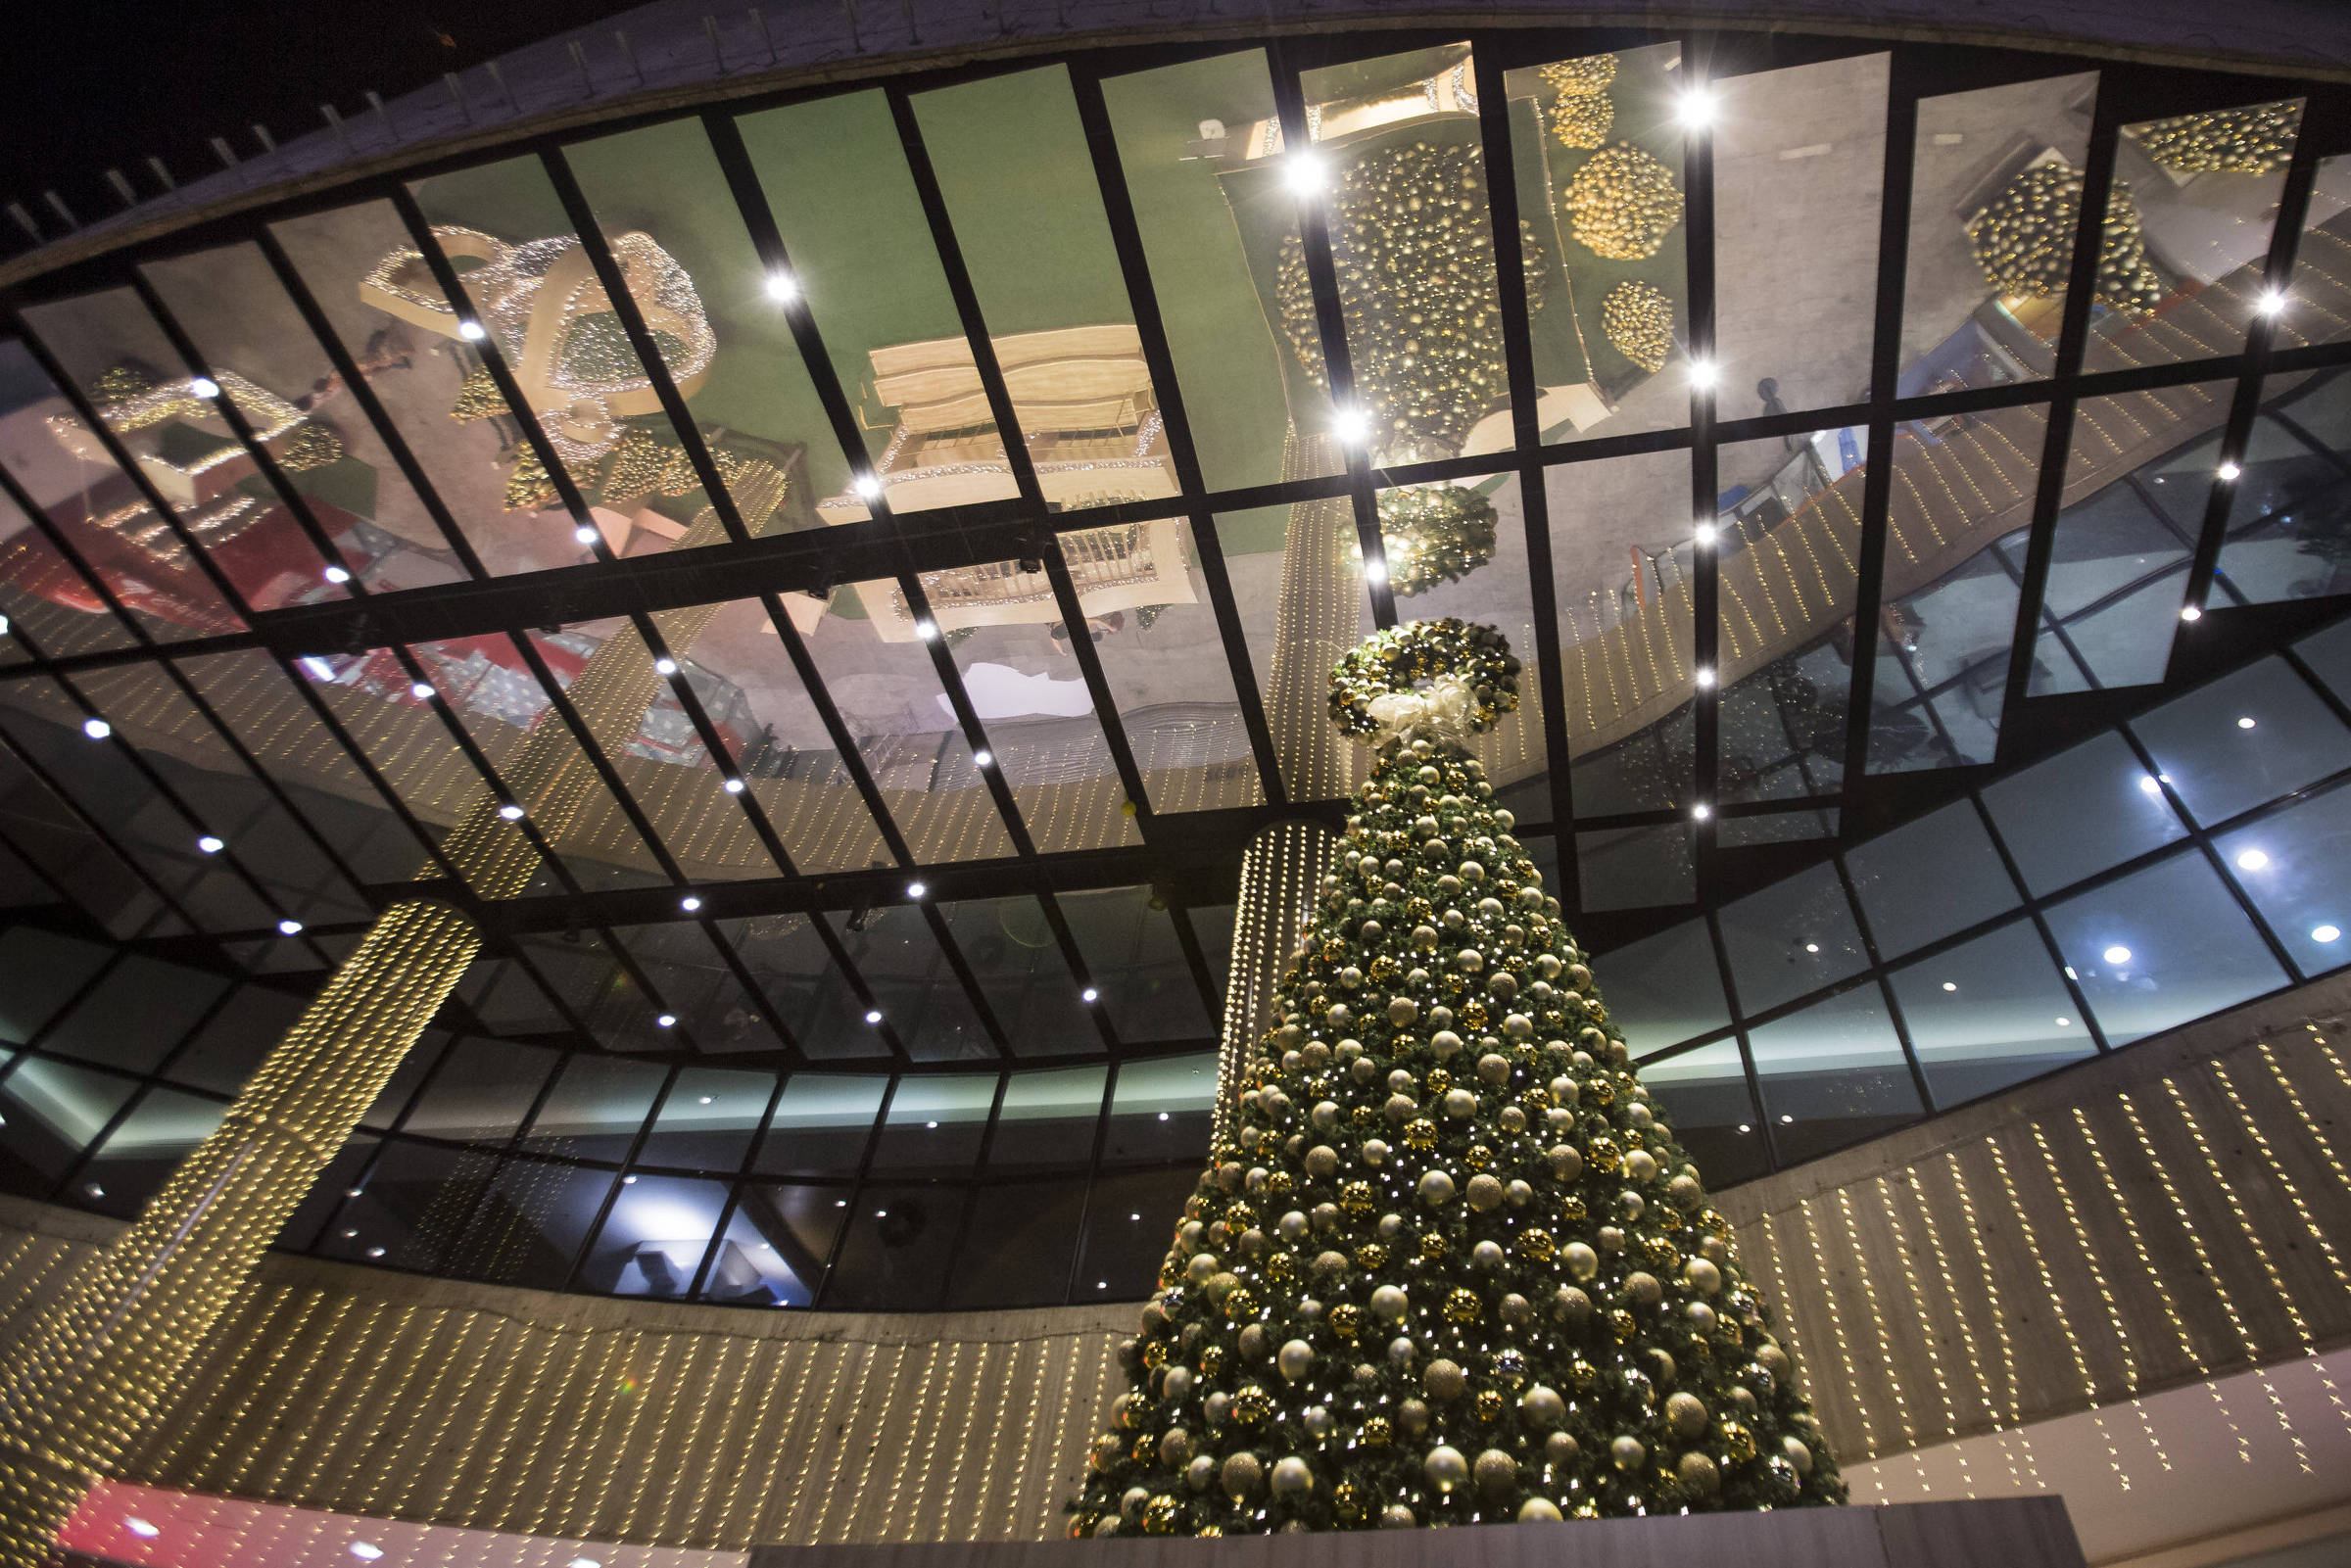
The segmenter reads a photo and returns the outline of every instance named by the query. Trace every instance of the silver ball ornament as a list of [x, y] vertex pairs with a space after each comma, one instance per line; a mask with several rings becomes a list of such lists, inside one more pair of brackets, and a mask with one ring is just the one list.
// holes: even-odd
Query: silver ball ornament
[[1449, 1491], [1464, 1482], [1469, 1473], [1468, 1463], [1460, 1450], [1448, 1445], [1440, 1445], [1429, 1451], [1423, 1460], [1423, 1470], [1429, 1482], [1441, 1491]]

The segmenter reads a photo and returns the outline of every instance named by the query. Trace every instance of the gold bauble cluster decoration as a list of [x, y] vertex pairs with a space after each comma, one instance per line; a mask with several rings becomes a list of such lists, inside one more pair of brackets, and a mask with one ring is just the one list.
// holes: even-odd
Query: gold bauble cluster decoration
[[1683, 198], [1671, 170], [1652, 155], [1624, 141], [1596, 152], [1574, 174], [1562, 203], [1576, 239], [1597, 255], [1613, 260], [1637, 261], [1655, 256], [1683, 215]]
[[[1333, 266], [1345, 314], [1356, 394], [1369, 415], [1375, 461], [1458, 455], [1473, 424], [1507, 397], [1482, 151], [1474, 144], [1439, 144], [1424, 139], [1367, 145], [1339, 165], [1326, 199]], [[1327, 387], [1314, 302], [1301, 244], [1293, 235], [1280, 248], [1275, 289], [1280, 321], [1308, 377], [1319, 387]], [[1523, 224], [1522, 245], [1530, 313], [1542, 301], [1541, 252]]]
[[1617, 74], [1618, 61], [1614, 54], [1603, 54], [1555, 63], [1538, 68], [1537, 75], [1547, 88], [1563, 98], [1588, 97], [1605, 92], [1613, 82]]
[[[1972, 252], [1989, 284], [2001, 295], [2045, 298], [2063, 291], [2070, 273], [2073, 242], [2084, 186], [2083, 171], [2054, 160], [2023, 169], [1966, 225]], [[2102, 234], [2095, 294], [2105, 304], [2137, 314], [2151, 310], [2164, 296], [2164, 285], [2146, 259], [2138, 210], [2126, 183], [2117, 179], [2110, 189]]]
[[546, 509], [558, 503], [559, 493], [541, 460], [536, 450], [526, 444], [518, 451], [504, 490], [502, 505], [506, 511], [532, 511]]
[[1455, 582], [1492, 560], [1497, 537], [1497, 513], [1490, 500], [1473, 490], [1453, 484], [1384, 490], [1376, 500], [1390, 586], [1398, 595], [1413, 596], [1444, 583]]
[[2135, 128], [2136, 142], [2159, 166], [2183, 172], [2230, 172], [2265, 174], [2281, 167], [2290, 157], [2299, 126], [2301, 108], [2298, 100], [2265, 105], [2222, 110], [2156, 120]]
[[335, 432], [313, 422], [307, 422], [297, 430], [277, 457], [280, 468], [287, 472], [300, 472], [328, 465], [341, 459], [345, 453], [343, 444]]
[[466, 423], [485, 418], [503, 415], [509, 411], [503, 394], [487, 368], [478, 366], [465, 376], [451, 410], [451, 417], [458, 423]]
[[1654, 373], [1663, 368], [1673, 344], [1674, 309], [1670, 297], [1645, 281], [1628, 280], [1618, 283], [1603, 300], [1603, 327], [1607, 340], [1618, 352], [1643, 370]]
[[[1370, 705], [1384, 694], [1412, 689], [1416, 683], [1459, 675], [1470, 681], [1476, 704], [1465, 722], [1472, 733], [1487, 731], [1501, 715], [1518, 707], [1517, 677], [1520, 666], [1502, 635], [1491, 627], [1449, 618], [1404, 624], [1373, 635], [1339, 660], [1330, 676], [1330, 712], [1343, 734], [1368, 736], [1383, 729], [1370, 713]], [[1434, 1143], [1433, 1122], [1428, 1143]]]

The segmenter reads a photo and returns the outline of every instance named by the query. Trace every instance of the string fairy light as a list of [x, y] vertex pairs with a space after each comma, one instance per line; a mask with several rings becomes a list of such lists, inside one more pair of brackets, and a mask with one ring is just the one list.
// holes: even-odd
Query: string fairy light
[[[1869, 1315], [1886, 1382], [1891, 1393], [1905, 1450], [1916, 1450], [1917, 1434], [1891, 1342], [1890, 1332], [1857, 1233], [1848, 1188], [1840, 1186], [1835, 1193], [1840, 1222]], [[1926, 1489], [1922, 1470], [1922, 1490]]]
[[1878, 1452], [1877, 1441], [1867, 1402], [1858, 1398], [1859, 1372], [1853, 1356], [1826, 1263], [1826, 1259], [1811, 1208], [1811, 1200], [1807, 1198], [1797, 1205], [1812, 1264], [1810, 1276], [1824, 1281], [1820, 1299], [1827, 1312], [1837, 1353], [1847, 1375], [1842, 1387], [1857, 1417], [1862, 1431], [1865, 1452]]
[[[2305, 1444], [2294, 1425], [2269, 1374], [2258, 1346], [2194, 1224], [2185, 1224], [2181, 1229], [2196, 1255], [2199, 1274], [2210, 1282], [2270, 1404], [2275, 1423], [2292, 1445], [2299, 1466], [2305, 1474], [2315, 1473]], [[2145, 1161], [2155, 1174], [2174, 1212], [2188, 1213], [2165, 1163], [2150, 1138], [2137, 1108], [2128, 1091], [2117, 1093]]]
[[1919, 1213], [1928, 1248], [1943, 1287], [1980, 1402], [1992, 1429], [2013, 1488], [2021, 1489], [2024, 1484], [2008, 1447], [2008, 1435], [1994, 1403], [1990, 1380], [1981, 1358], [1968, 1312], [1960, 1308], [1958, 1287], [1941, 1240], [1931, 1202], [1922, 1186], [1919, 1169], [1914, 1164], [1902, 1173], [1903, 1182]]
[[[1894, 1187], [1883, 1174], [1874, 1180], [1879, 1200], [1879, 1211], [1884, 1214], [1894, 1240], [1911, 1308], [1912, 1320], [1919, 1326], [1932, 1376], [1943, 1413], [1943, 1436], [1957, 1436], [1959, 1428], [1958, 1412], [1933, 1330], [1931, 1310], [1915, 1267], [1913, 1246], [1903, 1225]], [[1962, 1495], [1974, 1496], [1963, 1449], [1954, 1450], [1960, 1471]]]
[[2082, 1143], [2089, 1154], [2105, 1191], [2110, 1211], [2120, 1219], [2148, 1283], [2186, 1358], [2194, 1366], [2235, 1443], [2241, 1462], [2253, 1462], [2248, 1440], [2235, 1419], [2217, 1381], [2211, 1377], [2209, 1365], [2193, 1341], [2163, 1272], [2156, 1267], [2120, 1183], [2116, 1180], [2086, 1111], [2077, 1105], [2071, 1112]]
[[1985, 1240], [1985, 1233], [1964, 1176], [1959, 1150], [1947, 1151], [1943, 1162], [1963, 1217], [1962, 1231], [1970, 1240], [1986, 1292], [1990, 1317], [1999, 1344], [2008, 1402], [2008, 1427], [2017, 1433], [2026, 1459], [2027, 1477], [2039, 1491], [2047, 1488], [2034, 1460], [2029, 1437], [2023, 1432], [2021, 1385], [2013, 1339], [2005, 1321], [1996, 1275]]
[[2133, 1334], [2123, 1319], [2119, 1304], [2069, 1188], [2058, 1167], [2056, 1156], [2039, 1122], [2027, 1123], [2046, 1172], [2091, 1278], [2093, 1287], [2105, 1307], [2123, 1368], [2124, 1386], [2148, 1443], [2162, 1470], [2169, 1472], [2173, 1467], [2138, 1395], [2139, 1377], [2137, 1362], [2131, 1349]]

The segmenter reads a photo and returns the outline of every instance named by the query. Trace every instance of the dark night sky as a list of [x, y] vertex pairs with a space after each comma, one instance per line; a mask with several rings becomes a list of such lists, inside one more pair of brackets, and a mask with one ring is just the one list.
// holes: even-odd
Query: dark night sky
[[[159, 190], [144, 161], [155, 155], [183, 180], [220, 166], [207, 138], [222, 135], [242, 157], [258, 150], [249, 126], [258, 119], [282, 139], [319, 126], [321, 101], [357, 115], [371, 87], [388, 98], [539, 38], [629, 9], [630, 0], [207, 0], [178, 4], [159, 0], [84, 0], [78, 5], [30, 7], [0, 58], [0, 202], [21, 201], [53, 235], [57, 228], [39, 194], [53, 186], [85, 221], [121, 207], [103, 172], [120, 166], [143, 197]], [[0, 256], [26, 248], [16, 223], [0, 217]]]

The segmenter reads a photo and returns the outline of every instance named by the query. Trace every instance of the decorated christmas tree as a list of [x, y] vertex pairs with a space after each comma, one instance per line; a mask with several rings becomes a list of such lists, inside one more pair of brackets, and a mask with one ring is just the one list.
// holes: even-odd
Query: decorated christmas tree
[[1243, 1077], [1239, 1113], [1194, 1191], [1137, 1335], [1120, 1350], [1130, 1385], [1091, 1449], [1073, 1535], [1209, 1535], [1627, 1515], [1837, 1503], [1845, 1492], [1718, 1213], [1636, 1073], [1579, 952], [1466, 743], [1515, 703], [1516, 661], [1493, 629], [1443, 619], [1377, 634], [1332, 672], [1334, 720], [1374, 748], [1374, 772], [1353, 799], [1341, 871], [1329, 878]]

